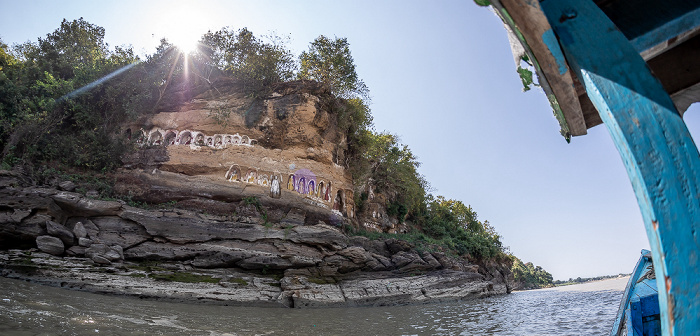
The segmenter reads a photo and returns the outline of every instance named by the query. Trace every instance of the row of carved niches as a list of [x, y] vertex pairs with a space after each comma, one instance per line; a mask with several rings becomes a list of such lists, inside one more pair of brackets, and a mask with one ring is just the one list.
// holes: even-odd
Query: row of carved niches
[[252, 146], [257, 144], [257, 140], [249, 138], [247, 135], [233, 134], [221, 134], [207, 135], [202, 132], [189, 130], [177, 131], [179, 130], [165, 130], [157, 128], [148, 132], [141, 130], [132, 133], [131, 129], [127, 129], [124, 133], [127, 139], [134, 140], [138, 145], [145, 146], [163, 146], [182, 145], [194, 147], [200, 147], [205, 146], [215, 148], [224, 148], [230, 146]]
[[332, 182], [323, 179], [307, 170], [297, 172], [297, 174], [287, 174], [285, 178], [280, 172], [265, 172], [255, 168], [242, 167], [234, 164], [229, 169], [224, 176], [227, 181], [248, 183], [270, 188], [270, 197], [276, 198], [280, 198], [284, 180], [286, 179], [285, 189], [296, 192], [310, 198], [315, 201], [320, 201], [315, 204], [336, 210], [350, 217], [354, 217], [354, 208], [351, 202], [347, 203], [348, 196], [352, 201], [352, 191], [341, 189], [333, 192]]

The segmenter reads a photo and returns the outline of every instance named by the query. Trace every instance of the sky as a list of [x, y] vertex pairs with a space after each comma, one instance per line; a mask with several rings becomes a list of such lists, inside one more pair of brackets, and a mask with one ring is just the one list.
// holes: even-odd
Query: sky
[[[642, 248], [649, 248], [638, 205], [622, 162], [605, 127], [601, 125], [590, 129], [588, 135], [573, 138], [569, 144], [559, 134], [559, 127], [543, 92], [539, 88], [523, 93], [503, 24], [493, 13], [468, 0], [444, 1], [389, 0], [383, 1], [273, 1], [269, 0], [247, 1], [64, 1], [0, 0], [0, 39], [8, 45], [36, 40], [57, 29], [64, 18], [70, 21], [81, 17], [106, 29], [105, 41], [111, 46], [130, 45], [141, 55], [153, 53], [161, 37], [188, 41], [226, 26], [235, 29], [246, 27], [257, 35], [272, 34], [289, 37], [289, 48], [298, 55], [319, 35], [346, 37], [349, 41], [358, 74], [370, 89], [375, 129], [396, 134], [414, 153], [422, 164], [419, 170], [431, 184], [433, 194], [459, 200], [471, 206], [482, 220], [488, 220], [502, 236], [503, 241], [517, 257], [543, 267], [557, 279], [631, 273]], [[694, 104], [687, 112], [684, 120], [696, 140], [700, 134], [700, 104]]]

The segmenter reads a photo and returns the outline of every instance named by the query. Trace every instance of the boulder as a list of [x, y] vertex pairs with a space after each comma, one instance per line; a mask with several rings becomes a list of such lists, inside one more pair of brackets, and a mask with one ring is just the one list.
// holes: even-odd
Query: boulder
[[441, 264], [431, 253], [427, 252], [423, 252], [422, 251], [421, 256], [426, 263], [430, 265], [433, 269], [437, 269], [442, 268]]
[[52, 236], [44, 235], [45, 236], [40, 236], [36, 238], [37, 248], [43, 252], [54, 255], [60, 255], [64, 253], [65, 247], [62, 240], [58, 238]]
[[59, 238], [66, 246], [70, 246], [74, 245], [75, 241], [75, 237], [74, 237], [73, 233], [64, 226], [58, 223], [50, 220], [46, 222], [46, 228], [48, 234]]
[[389, 239], [387, 240], [386, 241], [386, 245], [392, 255], [402, 251], [405, 252], [412, 250], [412, 248], [411, 244], [405, 241], [396, 239]]
[[4, 221], [0, 218], [0, 241], [0, 245], [3, 249], [16, 247], [27, 248], [32, 247], [35, 243], [36, 238], [39, 236], [46, 235], [46, 221], [52, 219], [48, 216], [40, 214], [36, 214], [36, 215], [26, 218], [21, 223], [17, 223], [10, 221]]
[[[94, 239], [98, 237], [99, 229], [88, 217], [69, 217], [66, 222], [66, 227], [74, 231], [75, 232], [76, 227], [78, 223], [81, 223], [86, 232], [86, 238]], [[75, 236], [80, 238], [77, 235]]]
[[115, 201], [104, 201], [86, 198], [79, 194], [65, 191], [53, 195], [52, 198], [56, 204], [64, 210], [73, 214], [73, 215], [86, 216], [105, 216], [116, 215], [122, 211], [122, 204]]
[[76, 238], [80, 239], [81, 238], [86, 238], [87, 236], [87, 231], [84, 226], [82, 222], [77, 222], [73, 227], [73, 234], [74, 234]]
[[363, 265], [369, 260], [373, 259], [370, 253], [364, 249], [360, 247], [349, 247], [337, 252], [337, 254], [341, 255], [349, 259], [354, 263], [359, 265]]
[[79, 238], [78, 241], [78, 245], [82, 247], [90, 247], [93, 242], [91, 239], [85, 238]]
[[[99, 264], [107, 264], [113, 261], [123, 260], [123, 256], [119, 253], [121, 252], [121, 247], [109, 246], [105, 244], [92, 244], [91, 246], [85, 249], [85, 255], [91, 259], [95, 262]], [[108, 261], [105, 263], [104, 260]]]
[[98, 240], [103, 243], [112, 245], [129, 246], [133, 246], [143, 242], [151, 238], [151, 237], [142, 226], [132, 221], [127, 220], [114, 216], [106, 216], [102, 217], [95, 217], [91, 218], [92, 221], [99, 230], [96, 238], [90, 233], [90, 237], [94, 240]]
[[327, 247], [336, 250], [341, 250], [348, 246], [348, 237], [336, 229], [324, 224], [324, 225], [318, 224], [320, 225], [308, 226], [298, 226], [293, 228], [288, 236], [289, 240], [295, 243], [299, 243]]
[[58, 184], [58, 189], [64, 191], [73, 192], [76, 188], [76, 184], [71, 181], [63, 181]]
[[66, 250], [66, 254], [69, 256], [78, 257], [84, 256], [86, 248], [82, 246], [73, 246]]
[[400, 268], [409, 264], [415, 261], [417, 257], [419, 259], [421, 258], [417, 255], [412, 253], [401, 251], [392, 256], [391, 260], [393, 264], [394, 264], [396, 268]]

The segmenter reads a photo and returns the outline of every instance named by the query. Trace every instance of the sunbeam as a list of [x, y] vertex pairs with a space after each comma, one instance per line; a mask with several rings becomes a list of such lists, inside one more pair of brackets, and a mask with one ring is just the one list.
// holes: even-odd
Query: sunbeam
[[106, 75], [101, 78], [94, 81], [61, 97], [57, 100], [60, 101], [70, 99], [88, 91], [105, 82], [126, 71], [130, 69], [139, 63], [138, 61], [133, 63], [129, 64]]

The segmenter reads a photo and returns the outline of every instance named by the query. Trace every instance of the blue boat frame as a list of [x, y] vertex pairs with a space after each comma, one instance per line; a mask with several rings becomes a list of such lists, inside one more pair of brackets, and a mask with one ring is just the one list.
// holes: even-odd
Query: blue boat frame
[[[675, 9], [680, 15], [657, 15], [667, 21], [640, 24], [633, 40], [628, 39], [603, 11], [591, 0], [509, 0], [507, 9], [500, 1], [494, 0], [494, 5], [505, 22], [518, 31], [507, 11], [522, 11], [544, 17], [550, 28], [529, 41], [521, 35], [521, 43], [545, 43], [549, 57], [554, 58], [560, 75], [576, 77], [583, 87], [612, 137], [625, 165], [641, 210], [654, 261], [662, 331], [662, 335], [691, 335], [700, 332], [700, 207], [700, 154], [680, 114], [660, 82], [652, 74], [639, 49], [665, 41], [686, 30], [700, 26], [700, 4], [681, 0], [664, 3], [665, 8]], [[659, 7], [652, 1], [645, 1], [649, 7]], [[545, 82], [552, 80], [551, 76], [539, 79]], [[646, 17], [655, 18], [652, 12]]]

